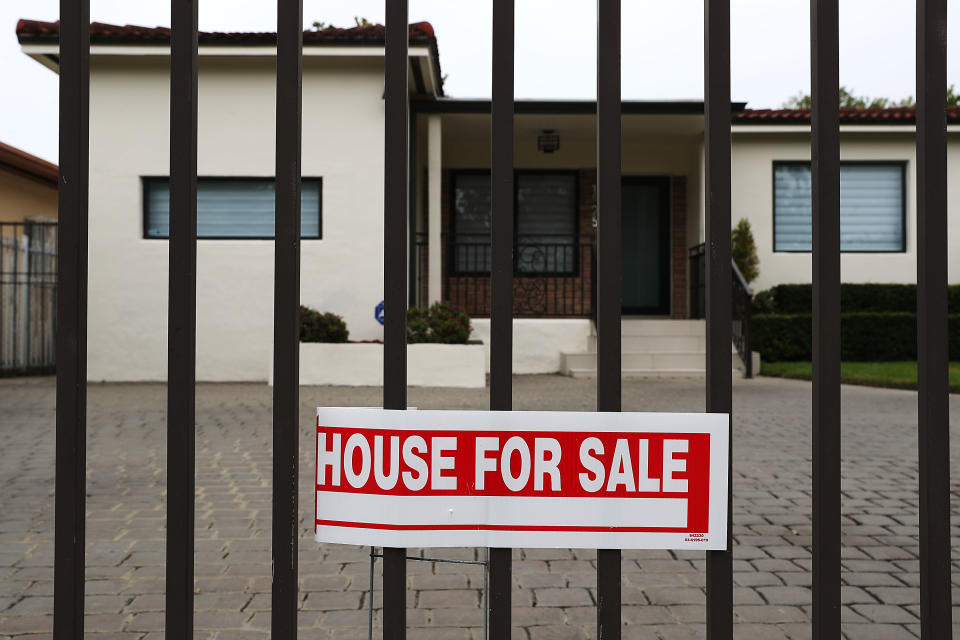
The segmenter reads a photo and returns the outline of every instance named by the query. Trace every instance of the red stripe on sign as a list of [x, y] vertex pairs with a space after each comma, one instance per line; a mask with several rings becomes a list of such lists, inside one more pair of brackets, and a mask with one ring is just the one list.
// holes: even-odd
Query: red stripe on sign
[[[689, 500], [687, 531], [707, 531], [709, 516], [710, 433], [571, 431], [548, 432], [527, 430], [482, 431], [470, 430], [427, 430], [422, 432], [383, 428], [348, 428], [317, 425], [317, 492], [405, 496], [497, 496], [609, 498], [668, 498]], [[548, 528], [543, 530], [605, 531], [613, 528], [561, 529]], [[641, 532], [647, 529], [623, 529]], [[532, 530], [524, 526], [515, 530]]]
[[614, 532], [637, 533], [683, 533], [693, 530], [687, 527], [617, 527], [575, 526], [496, 525], [480, 524], [445, 525], [415, 524], [404, 525], [400, 524], [369, 523], [317, 519], [315, 525], [336, 527], [402, 531], [409, 530], [464, 531], [462, 530], [503, 531], [565, 532]]

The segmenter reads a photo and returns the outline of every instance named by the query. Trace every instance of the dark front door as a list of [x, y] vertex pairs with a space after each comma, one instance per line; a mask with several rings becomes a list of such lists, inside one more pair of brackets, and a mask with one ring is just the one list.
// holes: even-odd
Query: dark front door
[[669, 285], [670, 281], [669, 204], [669, 177], [627, 177], [623, 180], [622, 203], [622, 310], [624, 314], [666, 315], [670, 313]]

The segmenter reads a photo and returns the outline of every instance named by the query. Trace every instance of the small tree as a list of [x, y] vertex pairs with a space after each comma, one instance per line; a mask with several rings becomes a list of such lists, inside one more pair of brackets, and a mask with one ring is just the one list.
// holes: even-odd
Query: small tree
[[759, 276], [759, 260], [755, 243], [750, 224], [746, 219], [740, 219], [732, 232], [732, 257], [737, 266], [747, 283], [754, 281]]
[[[850, 89], [842, 85], [839, 89], [839, 104], [840, 108], [861, 109], [881, 109], [899, 107], [916, 107], [916, 100], [912, 95], [899, 100], [882, 97], [871, 97], [856, 94]], [[810, 109], [812, 105], [811, 94], [801, 92], [787, 99], [781, 106], [786, 109]], [[949, 85], [947, 92], [947, 106], [960, 106], [960, 94], [953, 85]]]

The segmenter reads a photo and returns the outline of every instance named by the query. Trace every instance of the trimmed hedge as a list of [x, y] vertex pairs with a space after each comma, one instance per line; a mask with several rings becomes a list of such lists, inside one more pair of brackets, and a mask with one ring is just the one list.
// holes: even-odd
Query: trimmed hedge
[[[841, 314], [841, 360], [851, 362], [876, 362], [917, 360], [917, 340], [916, 317], [915, 313], [890, 313], [863, 312]], [[752, 332], [753, 349], [761, 353], [763, 359], [770, 362], [787, 361], [810, 361], [812, 357], [812, 316], [808, 313], [793, 314], [761, 314], [753, 317]], [[960, 313], [949, 316], [949, 355], [951, 360], [960, 362]]]
[[[891, 312], [916, 313], [916, 284], [841, 284], [841, 308], [844, 313], [875, 312]], [[807, 314], [812, 312], [812, 284], [788, 284], [775, 286], [756, 295], [754, 303], [755, 314]], [[949, 314], [960, 314], [960, 285], [953, 285], [948, 288]]]

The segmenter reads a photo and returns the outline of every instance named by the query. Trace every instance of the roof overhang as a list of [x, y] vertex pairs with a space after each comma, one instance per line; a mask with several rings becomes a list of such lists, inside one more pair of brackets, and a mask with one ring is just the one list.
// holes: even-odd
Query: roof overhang
[[[114, 57], [170, 57], [170, 29], [163, 27], [143, 27], [131, 25], [116, 25], [94, 22], [90, 26], [90, 55], [95, 58]], [[385, 26], [365, 23], [349, 28], [328, 27], [303, 32], [303, 58], [329, 57], [352, 58], [385, 58]], [[413, 95], [430, 99], [443, 96], [443, 83], [437, 40], [432, 26], [426, 21], [409, 25], [410, 84]], [[199, 57], [274, 58], [277, 54], [277, 34], [273, 32], [202, 32], [198, 33], [198, 53]], [[17, 26], [17, 36], [23, 53], [59, 73], [59, 55], [60, 23], [21, 19]]]
[[[809, 136], [811, 132], [811, 125], [807, 123], [798, 123], [796, 124], [762, 125], [748, 124], [733, 124], [732, 129], [733, 134], [761, 135], [780, 134], [801, 134]], [[916, 134], [916, 126], [912, 124], [883, 125], [877, 124], [848, 124], [839, 126], [839, 132], [843, 134], [857, 133], [862, 134]], [[960, 124], [948, 124], [947, 133], [960, 133]]]
[[[517, 100], [515, 104], [515, 113], [520, 114], [553, 115], [587, 115], [596, 114], [596, 100]], [[628, 115], [704, 115], [704, 102], [695, 100], [675, 100], [673, 101], [622, 101], [622, 113]], [[442, 98], [437, 100], [427, 101], [415, 101], [410, 105], [413, 113], [454, 114], [490, 114], [492, 101], [483, 99], [460, 99]], [[743, 102], [731, 103], [731, 112], [735, 114], [743, 111], [747, 104]]]
[[0, 169], [41, 183], [56, 190], [58, 182], [58, 166], [12, 146], [0, 143]]

